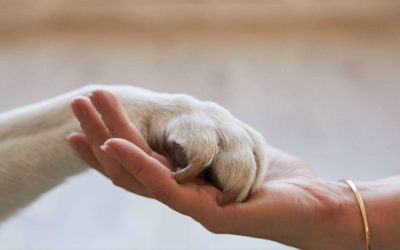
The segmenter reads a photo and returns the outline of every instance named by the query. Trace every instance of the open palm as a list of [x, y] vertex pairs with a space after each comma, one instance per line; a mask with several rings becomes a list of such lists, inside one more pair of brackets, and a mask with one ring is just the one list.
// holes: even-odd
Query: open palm
[[215, 233], [229, 233], [270, 239], [303, 248], [309, 248], [309, 235], [322, 238], [323, 229], [313, 226], [313, 222], [321, 217], [323, 213], [329, 213], [330, 209], [336, 205], [336, 193], [342, 186], [319, 179], [307, 165], [293, 156], [273, 148], [268, 148], [266, 152], [270, 159], [265, 182], [259, 190], [251, 195], [244, 203], [233, 203], [221, 206], [219, 201], [222, 193], [210, 184], [198, 177], [189, 182], [179, 185], [174, 179], [175, 168], [167, 158], [153, 151], [148, 145], [139, 131], [129, 120], [117, 98], [107, 91], [98, 90], [93, 92], [89, 99], [83, 97], [75, 99], [71, 105], [81, 124], [83, 133], [74, 133], [69, 136], [70, 143], [87, 163], [112, 180], [114, 184], [134, 193], [159, 200], [173, 209], [196, 220], [209, 230]]

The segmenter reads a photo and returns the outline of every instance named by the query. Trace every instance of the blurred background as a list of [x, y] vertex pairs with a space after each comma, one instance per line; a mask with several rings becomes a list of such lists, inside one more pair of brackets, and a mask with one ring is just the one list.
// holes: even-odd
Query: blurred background
[[[89, 83], [130, 84], [158, 91], [187, 93], [204, 100], [213, 100], [223, 105], [239, 118], [262, 132], [269, 143], [294, 154], [308, 162], [322, 177], [334, 180], [346, 177], [357, 180], [368, 180], [398, 174], [400, 169], [400, 1], [381, 0], [345, 1], [289, 0], [285, 1], [253, 0], [201, 0], [115, 0], [68, 0], [0, 0], [0, 111], [6, 110], [57, 95]], [[211, 234], [191, 219], [178, 214], [158, 203], [125, 192], [111, 185], [109, 181], [93, 171], [70, 179], [64, 184], [44, 195], [36, 202], [0, 226], [0, 249], [72, 249], [111, 249], [293, 249], [268, 241], [236, 236]]]

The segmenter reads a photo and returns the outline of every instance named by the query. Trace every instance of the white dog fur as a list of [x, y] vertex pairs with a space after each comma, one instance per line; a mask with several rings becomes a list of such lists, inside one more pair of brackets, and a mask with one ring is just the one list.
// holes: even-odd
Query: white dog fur
[[196, 161], [205, 166], [210, 165], [223, 191], [234, 192], [237, 202], [245, 200], [248, 194], [256, 190], [262, 184], [267, 166], [267, 160], [265, 156], [265, 145], [263, 137], [257, 132], [231, 115], [227, 110], [212, 102], [203, 102], [189, 96], [180, 94], [162, 94], [130, 86], [89, 85], [72, 92], [31, 105], [0, 114], [0, 221], [5, 219], [34, 200], [39, 196], [62, 182], [68, 177], [81, 172], [86, 169], [84, 162], [78, 157], [68, 144], [65, 138], [70, 132], [79, 130], [79, 124], [73, 116], [69, 104], [74, 97], [81, 96], [88, 96], [94, 89], [107, 89], [119, 97], [132, 121], [140, 130], [151, 146], [158, 147], [162, 145], [178, 145], [190, 162]]

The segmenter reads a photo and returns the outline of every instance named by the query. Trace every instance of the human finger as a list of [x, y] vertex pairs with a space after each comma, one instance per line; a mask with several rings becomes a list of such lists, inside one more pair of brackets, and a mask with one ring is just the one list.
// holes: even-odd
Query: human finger
[[135, 125], [131, 123], [121, 103], [115, 95], [108, 91], [104, 90], [96, 90], [91, 93], [90, 98], [93, 104], [96, 109], [100, 114], [112, 137], [116, 137], [123, 138], [135, 144], [145, 152], [149, 155], [152, 151], [141, 133]]
[[102, 120], [100, 115], [95, 108], [89, 99], [85, 97], [78, 97], [72, 101], [71, 106], [76, 117], [79, 121], [82, 129], [92, 148], [94, 154], [103, 167], [105, 174], [111, 179], [115, 185], [125, 188], [132, 192], [147, 196], [144, 187], [131, 175], [114, 159], [100, 150], [100, 146], [111, 136]]
[[73, 148], [79, 155], [81, 159], [87, 163], [87, 164], [95, 169], [104, 175], [106, 175], [104, 169], [101, 164], [97, 159], [88, 140], [84, 134], [76, 132], [73, 132], [67, 136], [67, 139], [69, 143]]

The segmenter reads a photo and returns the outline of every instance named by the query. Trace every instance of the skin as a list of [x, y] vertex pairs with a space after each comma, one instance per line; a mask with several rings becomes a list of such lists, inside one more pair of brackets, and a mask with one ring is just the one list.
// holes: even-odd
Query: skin
[[[72, 146], [88, 164], [110, 179], [114, 184], [136, 194], [156, 199], [173, 209], [196, 220], [211, 232], [222, 234], [235, 234], [267, 239], [303, 249], [366, 249], [363, 226], [358, 205], [352, 192], [345, 183], [328, 181], [319, 178], [305, 163], [294, 157], [277, 149], [269, 149], [268, 155], [272, 157], [263, 186], [243, 203], [235, 203], [222, 206], [218, 201], [222, 193], [213, 186], [197, 177], [189, 182], [179, 184], [175, 179], [175, 168], [166, 157], [152, 151], [138, 130], [130, 122], [117, 98], [107, 91], [99, 90], [93, 92], [90, 98], [79, 97], [71, 103], [72, 110], [81, 124], [82, 132], [74, 132], [67, 137]], [[371, 182], [357, 183], [365, 202], [371, 229], [372, 249], [397, 249], [400, 244], [400, 212], [400, 175], [388, 179]]]

